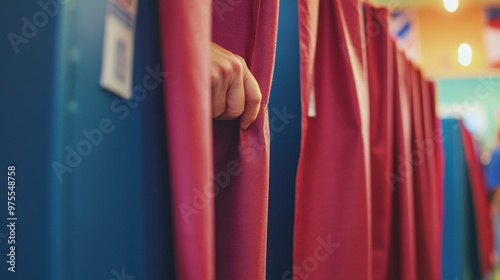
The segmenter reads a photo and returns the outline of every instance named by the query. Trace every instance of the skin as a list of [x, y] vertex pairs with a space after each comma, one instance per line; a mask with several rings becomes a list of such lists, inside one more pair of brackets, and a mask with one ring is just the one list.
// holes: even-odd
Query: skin
[[240, 121], [240, 128], [246, 130], [257, 117], [260, 107], [262, 96], [258, 84], [256, 80], [248, 68], [244, 59], [221, 47], [212, 42], [211, 53], [212, 95], [212, 106], [213, 118], [220, 120], [227, 120], [234, 119], [241, 116]]
[[496, 211], [499, 215], [500, 213], [500, 185], [497, 185], [493, 194], [492, 203], [495, 208]]

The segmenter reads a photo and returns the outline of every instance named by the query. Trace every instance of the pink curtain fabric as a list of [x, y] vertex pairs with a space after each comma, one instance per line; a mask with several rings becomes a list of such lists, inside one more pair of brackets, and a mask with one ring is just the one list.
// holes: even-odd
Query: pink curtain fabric
[[[170, 74], [164, 84], [169, 154], [171, 166], [173, 221], [177, 279], [265, 279], [269, 154], [269, 135], [267, 106], [274, 64], [278, 9], [278, 1], [244, 0], [218, 1], [182, 1], [161, 0], [160, 4], [161, 38], [163, 53], [163, 69]], [[212, 41], [243, 57], [258, 82], [263, 96], [258, 119], [245, 131], [239, 130], [238, 121], [212, 121], [211, 113], [210, 46]]]
[[186, 1], [164, 0], [159, 2], [160, 24], [162, 50], [162, 69], [169, 74], [164, 82], [165, 105], [171, 178], [171, 183], [176, 272], [178, 279], [194, 280], [201, 279], [215, 279], [214, 202], [203, 195], [212, 193], [213, 183], [212, 179], [213, 165], [211, 105], [211, 82], [209, 73], [211, 8], [209, 1]]
[[[443, 146], [444, 138], [442, 129], [441, 122], [437, 114], [437, 92], [436, 85], [434, 81], [427, 81], [427, 85], [429, 89], [429, 104], [430, 108], [431, 120], [433, 127], [433, 133], [431, 137], [434, 141], [435, 145], [435, 153], [434, 153], [436, 165], [435, 169], [436, 173], [436, 185], [438, 189], [436, 191], [439, 197], [440, 205], [440, 224], [443, 225], [444, 215], [444, 153]], [[441, 236], [443, 234], [441, 230]]]
[[372, 279], [371, 206], [369, 164], [368, 98], [364, 48], [364, 43], [362, 15], [359, 2], [355, 0], [343, 1], [317, 1], [299, 0], [299, 30], [301, 61], [302, 131], [302, 144], [297, 174], [294, 242], [294, 276], [300, 279]]
[[436, 158], [436, 151], [431, 148], [434, 143], [434, 137], [426, 122], [428, 111], [427, 106], [431, 106], [423, 101], [424, 95], [429, 95], [420, 71], [413, 66], [410, 71], [412, 86], [411, 91], [412, 121], [412, 158], [414, 173], [415, 222], [416, 236], [417, 260], [417, 279], [441, 279], [441, 237], [442, 227], [441, 186], [436, 186], [436, 182], [433, 171], [429, 170], [431, 165], [435, 168]]
[[375, 8], [365, 3], [364, 9], [367, 62], [370, 114], [370, 153], [371, 187], [372, 248], [373, 279], [387, 279], [388, 275], [389, 254], [391, 235], [393, 189], [395, 140], [394, 135], [394, 104], [396, 69], [393, 62], [395, 50], [389, 36], [388, 26], [390, 13], [386, 8]]
[[215, 200], [216, 222], [216, 255], [217, 279], [265, 279], [267, 220], [269, 177], [269, 144], [268, 103], [274, 64], [277, 30], [278, 8], [278, 0], [257, 0], [251, 1], [235, 0], [226, 2], [234, 9], [221, 12], [219, 5], [214, 5], [213, 16], [213, 41], [232, 52], [242, 56], [259, 84], [263, 97], [258, 119], [245, 131], [239, 130], [239, 120], [213, 122], [214, 134], [215, 175], [224, 173], [232, 163], [237, 165], [237, 172], [216, 180], [216, 185], [220, 185], [220, 191]]
[[479, 258], [482, 277], [487, 277], [491, 271], [494, 261], [494, 248], [490, 210], [488, 199], [487, 190], [482, 168], [472, 136], [461, 121], [461, 129], [464, 148], [467, 164], [468, 172], [470, 180], [471, 195], [473, 200], [473, 204], [476, 228], [478, 238]]
[[[302, 145], [297, 173], [293, 267], [287, 279], [441, 279], [442, 173], [443, 163], [439, 124], [435, 110], [435, 88], [398, 50], [388, 34], [389, 13], [387, 9], [373, 7], [355, 0], [299, 0], [299, 21], [302, 117]], [[162, 69], [169, 74], [164, 84], [169, 153], [171, 170], [173, 222], [177, 279], [265, 279], [269, 159], [268, 103], [274, 63], [278, 9], [278, 1], [182, 1], [162, 0], [160, 4], [161, 38], [163, 53]], [[212, 41], [243, 57], [257, 80], [263, 95], [258, 119], [245, 131], [239, 130], [239, 121], [213, 121], [211, 115], [210, 45]], [[477, 206], [478, 211], [485, 211], [483, 206]], [[483, 205], [484, 201], [479, 199], [476, 205]], [[483, 196], [476, 190], [474, 194], [478, 197]], [[480, 223], [481, 233], [486, 226]]]
[[393, 53], [393, 63], [395, 71], [394, 82], [394, 89], [395, 93], [394, 104], [394, 141], [395, 147], [392, 183], [393, 196], [392, 197], [392, 212], [389, 261], [388, 268], [387, 279], [407, 279], [412, 280], [417, 279], [416, 254], [415, 225], [415, 215], [413, 181], [413, 168], [411, 160], [412, 156], [411, 145], [411, 121], [410, 98], [406, 81], [405, 71], [408, 64], [404, 54], [396, 49]]

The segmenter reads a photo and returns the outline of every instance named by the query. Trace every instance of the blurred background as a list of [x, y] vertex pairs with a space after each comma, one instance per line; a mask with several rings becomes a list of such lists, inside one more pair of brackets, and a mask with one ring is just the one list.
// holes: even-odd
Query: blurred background
[[464, 117], [466, 125], [481, 143], [486, 151], [490, 151], [497, 145], [497, 132], [499, 116], [499, 96], [493, 92], [498, 92], [500, 72], [500, 2], [493, 0], [445, 0], [441, 1], [427, 0], [410, 0], [406, 1], [378, 0], [374, 3], [391, 7], [395, 10], [391, 28], [393, 36], [398, 38], [398, 43], [405, 48], [410, 59], [421, 68], [427, 77], [436, 81], [439, 93], [439, 113], [441, 117], [456, 116]]

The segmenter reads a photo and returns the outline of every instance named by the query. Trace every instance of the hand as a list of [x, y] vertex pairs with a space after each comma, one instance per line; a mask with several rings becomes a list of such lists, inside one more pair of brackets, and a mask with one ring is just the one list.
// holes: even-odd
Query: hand
[[256, 80], [248, 68], [244, 59], [217, 45], [218, 44], [212, 43], [211, 52], [212, 97], [212, 106], [213, 118], [220, 120], [227, 120], [236, 118], [241, 115], [240, 124], [241, 129], [246, 130], [257, 117], [260, 108], [260, 104], [262, 97], [258, 84]]

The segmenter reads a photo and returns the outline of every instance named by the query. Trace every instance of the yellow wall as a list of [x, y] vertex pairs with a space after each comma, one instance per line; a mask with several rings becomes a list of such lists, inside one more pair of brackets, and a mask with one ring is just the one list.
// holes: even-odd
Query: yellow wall
[[[370, 3], [384, 5], [392, 7], [400, 6], [405, 7], [418, 7], [422, 6], [429, 7], [443, 7], [443, 0], [369, 0]], [[459, 0], [459, 9], [466, 6], [471, 5], [476, 5], [480, 3], [483, 4], [499, 4], [500, 0]]]
[[[424, 70], [426, 74], [432, 77], [455, 77], [485, 74], [488, 71], [486, 63], [484, 41], [484, 7], [475, 5], [460, 8], [454, 13], [447, 12], [444, 8], [440, 9], [430, 8], [420, 8], [415, 11], [417, 28], [420, 39], [421, 61], [418, 62]], [[470, 45], [472, 49], [472, 60], [470, 66], [462, 66], [458, 60], [458, 48], [462, 43], [466, 43]]]

